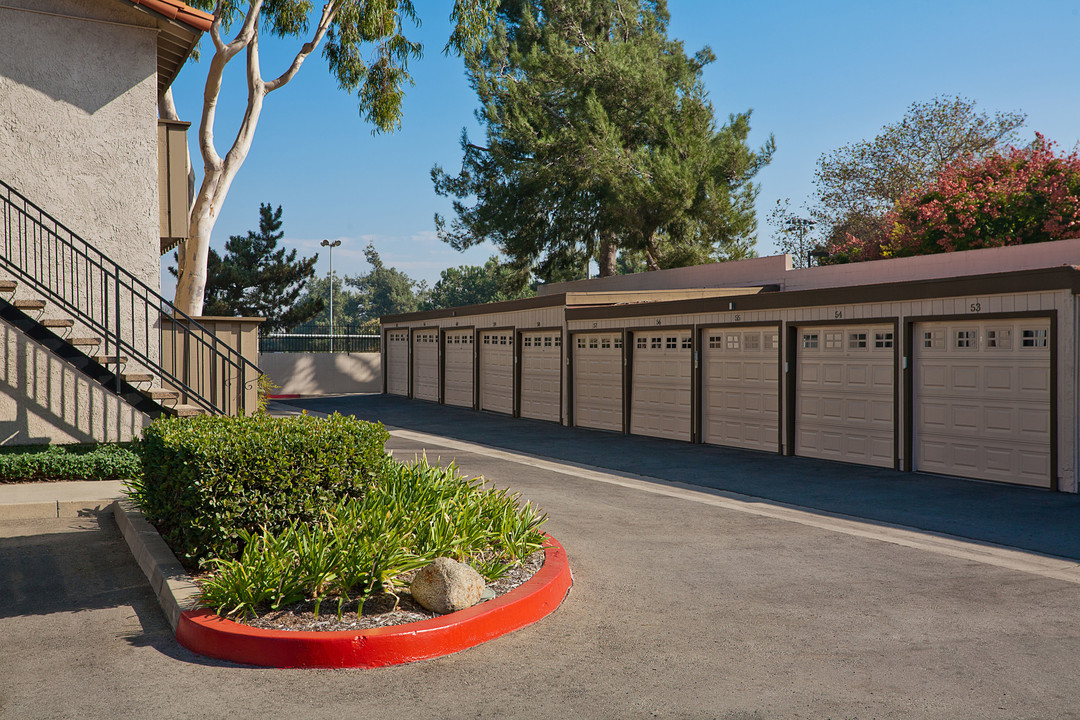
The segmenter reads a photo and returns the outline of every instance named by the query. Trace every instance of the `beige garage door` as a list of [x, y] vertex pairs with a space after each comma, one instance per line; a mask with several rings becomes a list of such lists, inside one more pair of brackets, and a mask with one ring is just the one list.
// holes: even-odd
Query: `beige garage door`
[[894, 329], [890, 326], [842, 326], [832, 327], [799, 328], [797, 338], [796, 440], [795, 451], [797, 455], [887, 467], [894, 467]]
[[413, 397], [419, 400], [430, 400], [439, 401], [439, 330], [422, 330], [413, 334], [413, 350], [412, 354], [413, 374]]
[[775, 327], [707, 329], [703, 333], [702, 362], [702, 434], [705, 443], [779, 452], [779, 330]]
[[472, 408], [474, 404], [474, 348], [472, 331], [448, 331], [444, 338], [444, 400], [446, 404]]
[[561, 418], [561, 374], [562, 362], [561, 331], [551, 331], [522, 333], [521, 368], [521, 398], [520, 413], [522, 417], [559, 422]]
[[1050, 344], [1048, 319], [1028, 319], [917, 324], [915, 329], [914, 402], [914, 466], [916, 470], [1049, 488], [1053, 471], [1050, 454]]
[[387, 376], [387, 393], [391, 394], [408, 396], [409, 350], [409, 332], [405, 330], [387, 331], [387, 346], [386, 350], [387, 366], [386, 370]]
[[692, 349], [690, 330], [634, 333], [634, 345], [632, 371], [630, 431], [634, 434], [689, 441], [691, 437], [691, 371]]
[[578, 426], [623, 432], [622, 406], [623, 368], [622, 334], [599, 334], [580, 334], [575, 336], [574, 359], [574, 424]]
[[510, 330], [481, 333], [480, 356], [480, 409], [509, 414], [513, 414], [513, 346], [514, 332]]

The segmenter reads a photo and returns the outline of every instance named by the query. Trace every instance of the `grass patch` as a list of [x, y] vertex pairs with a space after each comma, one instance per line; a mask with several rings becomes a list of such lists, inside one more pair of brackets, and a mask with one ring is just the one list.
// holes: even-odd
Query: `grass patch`
[[142, 464], [131, 443], [112, 444], [86, 444], [18, 446], [0, 448], [0, 483], [77, 481], [131, 480], [142, 475]]

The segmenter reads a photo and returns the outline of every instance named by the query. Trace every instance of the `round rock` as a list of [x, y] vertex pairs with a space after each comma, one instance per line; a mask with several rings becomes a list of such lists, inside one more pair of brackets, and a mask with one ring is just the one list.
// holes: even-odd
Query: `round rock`
[[438, 557], [430, 564], [420, 570], [411, 583], [410, 591], [415, 601], [430, 611], [444, 614], [468, 608], [480, 601], [485, 589], [484, 579], [470, 566], [447, 557]]

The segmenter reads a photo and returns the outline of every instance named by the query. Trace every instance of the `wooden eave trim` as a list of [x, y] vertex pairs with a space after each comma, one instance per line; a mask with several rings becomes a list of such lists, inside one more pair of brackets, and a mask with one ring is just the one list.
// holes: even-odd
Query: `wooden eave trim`
[[380, 316], [380, 324], [385, 325], [392, 323], [409, 322], [502, 313], [540, 309], [565, 305], [565, 293], [551, 296], [543, 296], [485, 304], [471, 305], [436, 310]]
[[1080, 294], [1080, 268], [1073, 266], [1060, 267], [949, 278], [896, 282], [835, 288], [789, 291], [702, 299], [600, 307], [566, 308], [566, 321], [626, 318], [665, 315], [682, 315], [729, 312], [731, 302], [739, 312], [745, 311], [828, 305], [878, 303], [976, 295], [996, 295], [1068, 289], [1074, 294]]

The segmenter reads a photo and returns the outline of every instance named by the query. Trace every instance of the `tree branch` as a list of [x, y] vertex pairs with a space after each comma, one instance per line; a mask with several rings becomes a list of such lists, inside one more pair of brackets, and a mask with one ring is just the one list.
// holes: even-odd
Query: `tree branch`
[[336, 2], [327, 2], [324, 6], [321, 17], [312, 40], [302, 46], [288, 69], [278, 77], [265, 84], [265, 92], [269, 93], [287, 84], [296, 74], [307, 57], [314, 51], [325, 35], [337, 13], [339, 6]]

